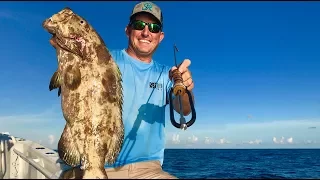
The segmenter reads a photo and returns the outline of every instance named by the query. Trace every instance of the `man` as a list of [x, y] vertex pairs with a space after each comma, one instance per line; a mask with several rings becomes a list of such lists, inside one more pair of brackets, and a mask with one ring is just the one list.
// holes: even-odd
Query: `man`
[[[127, 49], [112, 51], [112, 56], [118, 65], [122, 74], [124, 99], [123, 110], [123, 118], [125, 129], [125, 139], [120, 153], [115, 164], [111, 166], [105, 165], [106, 171], [110, 179], [121, 178], [121, 179], [154, 178], [163, 179], [175, 177], [162, 170], [162, 165], [164, 157], [165, 139], [164, 131], [165, 117], [165, 106], [168, 104], [169, 92], [172, 86], [170, 79], [170, 71], [177, 67], [169, 67], [161, 65], [152, 59], [152, 57], [158, 46], [164, 38], [162, 12], [158, 6], [150, 2], [141, 2], [135, 6], [130, 17], [129, 23], [125, 29], [125, 32], [128, 38], [128, 45]], [[179, 69], [185, 84], [191, 92], [194, 86], [188, 66], [191, 64], [190, 60], [184, 60]], [[185, 116], [191, 112], [187, 93], [183, 98], [182, 102]], [[174, 98], [174, 106], [177, 112], [178, 106], [178, 101]]]
[[[161, 9], [156, 5], [150, 2], [141, 2], [135, 6], [130, 17], [129, 23], [125, 29], [125, 32], [128, 38], [128, 45], [127, 49], [118, 51], [113, 51], [112, 55], [119, 66], [123, 76], [124, 106], [123, 119], [125, 126], [125, 139], [119, 156], [116, 163], [111, 167], [106, 165], [107, 174], [111, 178], [175, 178], [162, 170], [161, 166], [163, 162], [165, 143], [164, 129], [165, 117], [165, 106], [168, 104], [169, 92], [172, 86], [170, 79], [170, 69], [176, 69], [176, 67], [171, 68], [161, 65], [152, 59], [154, 53], [161, 42], [164, 38], [164, 32], [162, 31], [163, 23], [163, 19]], [[191, 92], [194, 86], [188, 66], [190, 65], [190, 60], [184, 60], [179, 69], [185, 84]], [[186, 115], [191, 112], [189, 104], [188, 95], [183, 96], [184, 114]], [[177, 110], [177, 97], [174, 104]]]

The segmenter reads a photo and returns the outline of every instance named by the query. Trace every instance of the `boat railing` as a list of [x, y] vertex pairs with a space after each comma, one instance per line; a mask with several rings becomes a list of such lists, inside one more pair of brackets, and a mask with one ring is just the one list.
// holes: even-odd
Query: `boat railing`
[[10, 136], [9, 133], [0, 133], [0, 179], [57, 179], [60, 171], [61, 171], [58, 153], [49, 148], [43, 146], [35, 142], [16, 137]]

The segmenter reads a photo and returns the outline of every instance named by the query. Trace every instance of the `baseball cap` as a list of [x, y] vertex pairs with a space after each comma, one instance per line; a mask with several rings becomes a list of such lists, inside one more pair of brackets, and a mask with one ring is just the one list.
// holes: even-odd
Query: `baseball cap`
[[130, 18], [134, 15], [141, 12], [146, 12], [152, 14], [161, 24], [162, 26], [163, 22], [163, 18], [161, 9], [155, 4], [149, 1], [144, 1], [135, 5], [134, 7], [131, 15]]

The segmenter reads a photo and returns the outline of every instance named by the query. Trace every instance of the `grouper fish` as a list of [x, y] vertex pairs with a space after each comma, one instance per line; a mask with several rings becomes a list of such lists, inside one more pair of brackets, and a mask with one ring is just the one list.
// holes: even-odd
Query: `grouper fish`
[[103, 40], [90, 24], [85, 19], [74, 13], [71, 9], [67, 7], [45, 20], [42, 25], [45, 30], [52, 35], [50, 42], [55, 45], [58, 62], [58, 67], [51, 78], [49, 90], [58, 89], [58, 96], [61, 97], [61, 104], [63, 115], [66, 121], [65, 127], [58, 143], [58, 153], [60, 158], [67, 164], [73, 167], [80, 166], [83, 179], [92, 178], [107, 179], [108, 177], [104, 168], [105, 163], [113, 164], [115, 161], [122, 147], [124, 135], [124, 128], [122, 118], [122, 105], [123, 101], [122, 80], [122, 75], [117, 65], [110, 54]]

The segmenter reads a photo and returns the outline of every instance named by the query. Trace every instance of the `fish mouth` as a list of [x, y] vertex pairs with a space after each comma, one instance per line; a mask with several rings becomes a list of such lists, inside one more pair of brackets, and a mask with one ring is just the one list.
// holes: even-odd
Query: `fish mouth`
[[50, 43], [55, 49], [59, 48], [68, 52], [72, 53], [76, 55], [80, 55], [79, 54], [76, 50], [73, 50], [66, 45], [66, 42], [69, 40], [74, 41], [74, 38], [67, 37], [60, 35], [60, 34], [56, 28], [56, 26], [54, 22], [53, 22], [50, 17], [49, 19], [45, 20], [42, 25], [52, 36], [50, 39]]
[[50, 44], [55, 48], [59, 48], [74, 54], [81, 57], [79, 49], [75, 46], [74, 49], [67, 46], [71, 43], [76, 40], [74, 39], [77, 37], [67, 37], [59, 32], [59, 24], [69, 20], [73, 17], [74, 14], [72, 10], [68, 7], [67, 7], [62, 10], [56, 14], [49, 18], [43, 21], [42, 25], [45, 30], [52, 35], [52, 36], [50, 40]]
[[47, 20], [43, 21], [42, 26], [46, 31], [52, 35], [51, 39], [50, 40], [51, 45], [53, 45], [56, 49], [56, 45], [58, 45], [56, 39], [57, 39], [57, 35], [56, 35], [57, 33], [56, 26], [52, 20], [52, 18], [48, 18], [50, 19], [45, 19]]
[[55, 26], [53, 21], [52, 21], [50, 17], [49, 19], [47, 19], [44, 21], [43, 21], [42, 25], [44, 29], [48, 31], [49, 33], [53, 35], [56, 34]]

